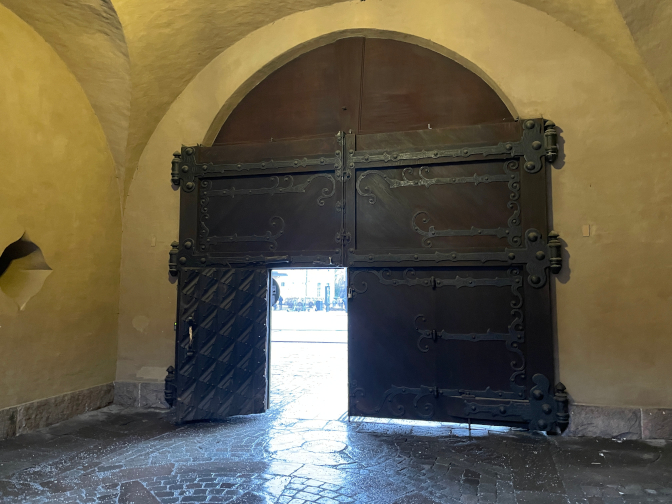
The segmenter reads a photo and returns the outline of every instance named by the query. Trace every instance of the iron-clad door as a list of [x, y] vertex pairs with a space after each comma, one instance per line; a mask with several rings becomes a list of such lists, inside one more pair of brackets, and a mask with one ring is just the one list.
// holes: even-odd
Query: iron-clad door
[[383, 417], [525, 425], [533, 429], [550, 430], [556, 427], [559, 406], [553, 398], [554, 367], [548, 267], [559, 268], [559, 241], [548, 229], [545, 155], [553, 157], [552, 123], [531, 121], [448, 130], [432, 130], [380, 135], [349, 135], [346, 139], [346, 236], [349, 240], [345, 262], [349, 268], [349, 347], [350, 415]]
[[229, 416], [264, 412], [266, 408], [267, 324], [267, 273], [265, 269], [217, 268], [185, 268], [180, 274], [178, 338], [176, 347], [177, 381], [176, 413], [180, 421], [225, 418]]
[[270, 267], [341, 265], [343, 252], [343, 216], [342, 135], [329, 138], [205, 148], [184, 147], [173, 161], [173, 180], [181, 189], [180, 241], [174, 243], [171, 255], [171, 271], [179, 276], [179, 284], [175, 392], [178, 420], [221, 419], [229, 416], [264, 412], [268, 403], [268, 287]]

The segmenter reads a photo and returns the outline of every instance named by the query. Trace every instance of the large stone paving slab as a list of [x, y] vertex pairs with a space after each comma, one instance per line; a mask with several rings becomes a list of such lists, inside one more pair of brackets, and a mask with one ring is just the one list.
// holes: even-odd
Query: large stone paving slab
[[553, 504], [557, 503], [608, 504], [672, 502], [672, 444], [664, 442], [553, 437], [501, 428], [478, 427], [470, 430], [465, 425], [349, 422], [343, 418], [341, 407], [326, 407], [325, 390], [339, 390], [328, 367], [343, 365], [344, 350], [317, 344], [297, 344], [274, 351], [274, 373], [271, 410], [263, 415], [236, 417], [220, 423], [173, 424], [169, 411], [112, 406], [0, 443], [0, 503], [176, 503], [209, 502], [245, 504], [269, 503], [474, 504]]

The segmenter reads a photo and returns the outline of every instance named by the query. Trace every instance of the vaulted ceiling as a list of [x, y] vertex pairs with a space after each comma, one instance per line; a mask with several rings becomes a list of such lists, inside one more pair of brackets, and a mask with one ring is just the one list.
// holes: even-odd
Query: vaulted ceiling
[[[37, 31], [58, 53], [80, 82], [107, 136], [109, 146], [116, 163], [121, 198], [126, 196], [144, 146], [169, 107], [199, 71], [223, 51], [256, 29], [296, 12], [352, 0], [229, 0], [222, 2], [207, 0], [21, 0], [0, 0]], [[581, 34], [604, 51], [647, 91], [652, 98], [669, 117], [672, 109], [672, 57], [672, 4], [667, 0], [515, 0], [542, 11]], [[552, 40], [530, 41], [547, 45], [549, 51], [562, 51]], [[524, 27], [512, 27], [512, 36], [524, 36]]]

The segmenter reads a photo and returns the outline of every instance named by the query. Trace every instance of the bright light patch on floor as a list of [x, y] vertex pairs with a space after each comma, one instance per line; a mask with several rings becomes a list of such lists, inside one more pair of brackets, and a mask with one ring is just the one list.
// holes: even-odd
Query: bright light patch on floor
[[347, 314], [345, 310], [346, 294], [345, 269], [286, 269], [272, 271], [272, 277], [277, 283], [278, 292], [277, 301], [271, 311], [271, 344], [270, 409], [289, 419], [314, 420], [347, 420], [348, 383], [347, 368]]

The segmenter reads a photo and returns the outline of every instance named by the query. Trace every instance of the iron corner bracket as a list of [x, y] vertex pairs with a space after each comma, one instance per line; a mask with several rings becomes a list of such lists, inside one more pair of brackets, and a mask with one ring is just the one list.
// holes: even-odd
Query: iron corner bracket
[[178, 260], [177, 256], [179, 252], [180, 248], [179, 246], [179, 242], [175, 241], [171, 243], [171, 249], [169, 252], [169, 272], [171, 276], [178, 276]]
[[172, 365], [167, 368], [167, 374], [165, 379], [164, 396], [166, 402], [170, 407], [174, 406], [176, 396], [175, 369]]
[[569, 424], [568, 399], [565, 386], [560, 382], [552, 389], [548, 380], [543, 374], [535, 374], [532, 379], [535, 385], [530, 392], [530, 411], [529, 426], [530, 430], [538, 430], [550, 433], [564, 432]]
[[556, 383], [554, 399], [556, 404], [556, 425], [559, 429], [561, 433], [565, 431], [569, 424], [569, 404], [568, 395], [566, 392], [566, 388], [562, 382]]
[[182, 150], [174, 153], [172, 162], [171, 163], [171, 183], [181, 188], [185, 192], [190, 192], [194, 190], [196, 186], [193, 166], [195, 162], [195, 148], [182, 146]]
[[544, 123], [544, 140], [545, 156], [548, 162], [552, 163], [557, 160], [558, 156], [558, 137], [554, 122], [550, 120], [546, 120]]
[[555, 231], [551, 231], [548, 235], [548, 241], [547, 245], [549, 250], [550, 269], [553, 274], [557, 274], [561, 271], [562, 267], [562, 263], [561, 248], [562, 244], [559, 238], [559, 234]]

